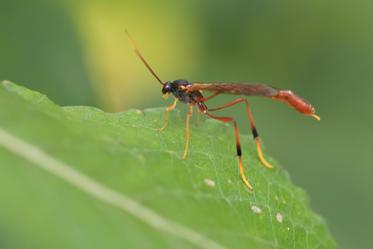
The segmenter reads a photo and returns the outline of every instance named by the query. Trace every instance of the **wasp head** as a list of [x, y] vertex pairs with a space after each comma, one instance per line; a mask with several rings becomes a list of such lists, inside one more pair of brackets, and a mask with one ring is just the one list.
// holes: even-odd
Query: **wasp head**
[[169, 81], [168, 81], [163, 84], [162, 91], [164, 98], [167, 98], [172, 91], [173, 87], [171, 82]]

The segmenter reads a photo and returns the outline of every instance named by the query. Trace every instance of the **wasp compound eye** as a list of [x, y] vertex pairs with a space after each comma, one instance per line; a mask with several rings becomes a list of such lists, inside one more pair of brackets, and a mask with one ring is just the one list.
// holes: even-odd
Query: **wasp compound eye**
[[165, 94], [171, 92], [171, 90], [172, 88], [170, 83], [168, 81], [167, 84], [166, 82], [162, 88], [162, 93]]

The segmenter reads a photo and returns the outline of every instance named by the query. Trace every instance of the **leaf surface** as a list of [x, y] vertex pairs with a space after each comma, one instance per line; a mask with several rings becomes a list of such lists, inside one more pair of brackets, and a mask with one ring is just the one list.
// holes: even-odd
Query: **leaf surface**
[[308, 199], [304, 191], [292, 184], [286, 171], [275, 161], [267, 156], [268, 160], [275, 165], [275, 169], [269, 170], [261, 166], [257, 158], [254, 144], [250, 136], [242, 135], [244, 166], [256, 191], [248, 191], [240, 180], [235, 152], [233, 127], [208, 119], [204, 120], [199, 127], [192, 126], [190, 151], [187, 160], [181, 160], [185, 139], [184, 117], [177, 110], [171, 113], [169, 127], [162, 133], [156, 131], [162, 124], [163, 108], [149, 109], [144, 111], [134, 110], [113, 114], [91, 107], [58, 107], [44, 95], [4, 81], [0, 88], [0, 248], [261, 248], [337, 248], [323, 220], [310, 209]]

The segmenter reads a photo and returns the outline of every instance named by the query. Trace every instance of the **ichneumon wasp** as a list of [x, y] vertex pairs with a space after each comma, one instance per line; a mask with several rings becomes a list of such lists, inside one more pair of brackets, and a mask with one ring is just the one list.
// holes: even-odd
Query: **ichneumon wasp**
[[[190, 82], [181, 79], [172, 81], [163, 82], [153, 70], [140, 52], [132, 38], [126, 29], [126, 33], [134, 48], [134, 51], [150, 72], [162, 86], [162, 94], [166, 97], [172, 94], [175, 99], [173, 104], [166, 108], [164, 116], [164, 125], [158, 130], [162, 131], [167, 127], [168, 121], [168, 115], [176, 106], [178, 101], [182, 102], [189, 105], [189, 110], [186, 117], [186, 143], [182, 159], [186, 158], [188, 152], [190, 140], [190, 121], [194, 108], [197, 107], [198, 111], [213, 119], [228, 123], [233, 123], [235, 133], [236, 149], [239, 165], [240, 175], [245, 185], [251, 190], [254, 189], [245, 175], [242, 160], [242, 153], [238, 127], [235, 119], [232, 117], [217, 116], [210, 113], [233, 106], [240, 103], [245, 103], [246, 110], [254, 140], [256, 145], [258, 156], [262, 164], [267, 168], [274, 168], [263, 156], [259, 135], [254, 123], [254, 119], [250, 107], [246, 98], [241, 97], [217, 108], [209, 108], [205, 103], [209, 100], [221, 94], [228, 94], [250, 96], [263, 96], [272, 99], [281, 101], [286, 103], [301, 113], [312, 117], [317, 120], [321, 120], [319, 116], [315, 114], [315, 109], [311, 104], [291, 91], [279, 89], [263, 84], [227, 83], [214, 83]], [[213, 92], [210, 96], [206, 97], [202, 96], [202, 91]]]

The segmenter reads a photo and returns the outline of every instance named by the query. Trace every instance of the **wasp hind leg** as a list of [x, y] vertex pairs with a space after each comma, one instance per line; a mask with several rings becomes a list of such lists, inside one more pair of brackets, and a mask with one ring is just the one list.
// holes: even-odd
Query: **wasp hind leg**
[[256, 145], [257, 151], [258, 156], [263, 166], [267, 168], [273, 168], [273, 167], [264, 157], [262, 151], [260, 138], [257, 130], [255, 126], [254, 119], [249, 106], [247, 99], [243, 98], [239, 98], [226, 104], [223, 106], [217, 108], [209, 109], [209, 111], [216, 111], [224, 109], [232, 106], [242, 102], [245, 102], [247, 113], [249, 120], [254, 140]]

